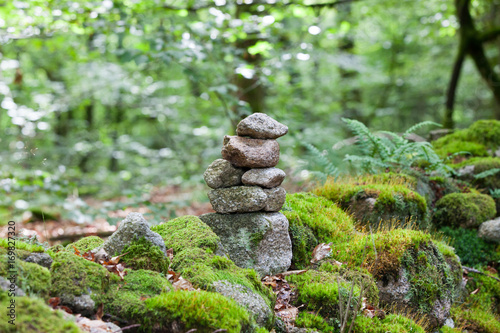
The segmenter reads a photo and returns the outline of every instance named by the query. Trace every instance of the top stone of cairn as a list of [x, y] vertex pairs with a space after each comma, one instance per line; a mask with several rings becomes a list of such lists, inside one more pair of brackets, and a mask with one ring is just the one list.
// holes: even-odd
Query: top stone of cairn
[[287, 126], [282, 124], [263, 113], [255, 113], [240, 121], [237, 127], [237, 136], [248, 136], [252, 138], [259, 139], [275, 139], [287, 134], [288, 130]]

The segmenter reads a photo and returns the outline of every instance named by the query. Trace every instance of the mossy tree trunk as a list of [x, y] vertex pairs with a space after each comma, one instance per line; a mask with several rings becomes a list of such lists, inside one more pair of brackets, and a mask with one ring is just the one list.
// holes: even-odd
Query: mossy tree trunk
[[476, 27], [470, 11], [470, 0], [455, 0], [455, 5], [458, 19], [460, 23], [459, 36], [460, 41], [457, 55], [455, 61], [446, 97], [446, 109], [443, 123], [446, 128], [453, 128], [453, 117], [456, 92], [462, 67], [466, 56], [470, 55], [479, 73], [490, 89], [497, 105], [494, 110], [494, 117], [500, 120], [500, 78], [493, 68], [486, 56], [484, 46], [485, 43], [496, 40], [500, 35], [500, 27], [496, 27], [484, 33], [478, 31]]

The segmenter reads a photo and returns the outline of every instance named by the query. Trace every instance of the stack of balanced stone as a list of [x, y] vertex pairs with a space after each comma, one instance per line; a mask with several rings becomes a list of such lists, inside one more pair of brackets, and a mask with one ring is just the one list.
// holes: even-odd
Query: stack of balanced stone
[[237, 127], [237, 136], [224, 136], [222, 155], [223, 159], [218, 159], [209, 166], [204, 174], [204, 178], [208, 186], [212, 188], [208, 195], [213, 208], [217, 212], [199, 216], [203, 221], [210, 226], [219, 237], [227, 254], [239, 267], [252, 268], [262, 275], [269, 275], [286, 271], [291, 263], [292, 254], [291, 243], [288, 231], [288, 221], [284, 215], [279, 213], [286, 199], [286, 191], [280, 186], [285, 177], [285, 172], [275, 167], [279, 160], [279, 146], [276, 139], [288, 133], [288, 127], [262, 113], [255, 113], [241, 121]]

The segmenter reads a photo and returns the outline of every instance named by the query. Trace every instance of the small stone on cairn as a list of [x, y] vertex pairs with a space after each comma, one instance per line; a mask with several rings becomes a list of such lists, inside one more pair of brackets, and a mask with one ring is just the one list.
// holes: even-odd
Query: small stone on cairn
[[208, 186], [213, 189], [207, 194], [216, 213], [199, 216], [203, 221], [210, 226], [220, 238], [231, 259], [240, 267], [255, 269], [260, 275], [271, 275], [286, 271], [291, 264], [292, 254], [291, 242], [288, 232], [288, 221], [284, 215], [279, 213], [286, 199], [286, 191], [280, 186], [285, 177], [285, 172], [275, 167], [279, 160], [279, 146], [276, 139], [288, 133], [288, 127], [262, 113], [255, 113], [241, 121], [237, 127], [237, 136], [224, 136], [222, 158], [211, 163], [203, 175]]

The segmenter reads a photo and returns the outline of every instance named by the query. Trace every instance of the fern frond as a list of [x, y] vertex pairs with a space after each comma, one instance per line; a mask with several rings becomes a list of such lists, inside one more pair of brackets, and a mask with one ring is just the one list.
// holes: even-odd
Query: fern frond
[[337, 167], [318, 149], [313, 145], [308, 143], [303, 144], [308, 150], [315, 161], [319, 166], [323, 168], [325, 174], [329, 176], [337, 177], [339, 175], [339, 171]]
[[399, 147], [407, 142], [407, 140], [406, 140], [399, 135], [393, 132], [387, 131], [381, 131], [377, 133], [381, 133], [391, 137], [392, 139], [392, 141], [396, 148]]
[[500, 172], [500, 168], [492, 168], [494, 169], [487, 170], [478, 174], [477, 174], [473, 177], [476, 179], [481, 179], [486, 178], [490, 176], [492, 176]]
[[373, 134], [364, 124], [359, 121], [352, 119], [344, 118], [340, 118], [345, 122], [347, 126], [358, 138], [358, 142], [361, 148], [365, 154], [374, 157], [378, 154], [384, 161], [389, 155], [390, 148], [386, 146], [382, 140]]
[[410, 134], [426, 126], [433, 126], [442, 127], [442, 125], [431, 121], [423, 121], [409, 128], [402, 136], [404, 138]]

